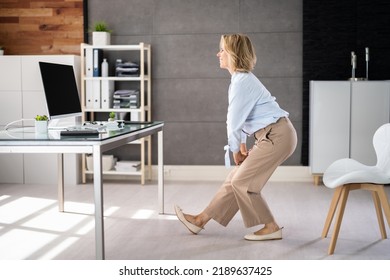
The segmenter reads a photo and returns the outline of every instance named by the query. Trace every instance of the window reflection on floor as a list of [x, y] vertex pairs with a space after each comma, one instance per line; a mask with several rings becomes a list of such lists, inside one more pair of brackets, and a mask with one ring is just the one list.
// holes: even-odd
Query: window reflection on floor
[[[7, 195], [1, 195], [0, 200], [1, 204], [0, 211], [0, 259], [52, 259], [75, 243], [83, 236], [89, 234], [94, 238], [94, 205], [87, 203], [65, 202], [65, 212], [58, 212], [58, 204], [56, 200], [32, 197], [14, 197]], [[106, 217], [111, 215], [117, 211], [120, 207], [110, 207], [105, 209], [104, 216]]]

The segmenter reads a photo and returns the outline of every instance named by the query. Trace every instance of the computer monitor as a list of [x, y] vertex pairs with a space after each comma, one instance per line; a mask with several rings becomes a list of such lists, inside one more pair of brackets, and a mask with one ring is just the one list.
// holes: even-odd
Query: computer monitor
[[49, 119], [55, 119], [71, 117], [81, 117], [82, 113], [79, 95], [74, 72], [73, 66], [69, 65], [60, 64], [44, 62], [39, 62], [40, 70], [44, 88]]

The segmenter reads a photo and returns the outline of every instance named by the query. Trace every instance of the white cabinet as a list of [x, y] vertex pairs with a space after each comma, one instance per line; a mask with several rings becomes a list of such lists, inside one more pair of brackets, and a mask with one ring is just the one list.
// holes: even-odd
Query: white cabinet
[[[128, 113], [129, 118], [126, 120], [137, 121], [151, 121], [151, 46], [142, 42], [135, 45], [110, 45], [98, 46], [86, 44], [81, 44], [81, 51], [82, 57], [81, 61], [82, 87], [82, 99], [83, 121], [92, 121], [104, 117], [100, 120], [107, 121], [110, 112], [115, 112], [120, 120]], [[103, 171], [103, 175], [118, 176], [116, 175], [124, 176], [133, 175], [140, 176], [142, 185], [145, 183], [146, 174], [151, 178], [152, 169], [151, 166], [151, 137], [149, 136], [128, 144], [137, 145], [140, 147], [140, 170], [136, 171], [132, 170], [126, 171], [111, 170]], [[127, 105], [119, 107], [113, 104], [114, 100], [113, 95], [115, 91], [119, 95], [118, 90], [139, 91], [138, 105], [127, 107]], [[109, 64], [109, 75], [106, 77], [102, 77], [100, 68], [100, 74], [94, 73], [96, 67], [101, 68], [101, 63], [105, 57]], [[84, 155], [83, 164], [83, 180], [85, 183], [88, 174], [92, 174], [92, 171], [86, 169], [86, 160]], [[121, 69], [122, 73], [118, 74], [116, 64], [118, 60], [122, 60]], [[132, 65], [138, 66], [139, 70], [135, 73], [126, 71], [132, 69]]]
[[368, 82], [356, 82], [352, 83], [351, 106], [351, 139], [353, 140], [350, 144], [350, 157], [365, 164], [372, 165], [376, 164], [376, 156], [373, 144], [373, 136], [375, 132], [381, 125], [390, 121], [390, 82], [374, 81]]
[[312, 174], [321, 174], [336, 158], [349, 157], [349, 144], [350, 140], [349, 136], [350, 118], [350, 82], [311, 82], [310, 85], [310, 150], [309, 154], [310, 158], [310, 165]]
[[[22, 119], [22, 99], [21, 66], [21, 57], [17, 56], [0, 56], [0, 129], [12, 121]], [[0, 154], [0, 183], [23, 183], [23, 155], [19, 154], [18, 155], [4, 154]]]
[[22, 118], [22, 99], [21, 66], [21, 57], [17, 56], [0, 56], [0, 117], [0, 125], [3, 126], [11, 122]]
[[316, 183], [318, 183], [318, 176], [321, 176], [329, 165], [336, 160], [342, 158], [352, 158], [365, 164], [372, 165], [376, 163], [376, 157], [372, 142], [373, 135], [379, 126], [390, 121], [390, 81], [360, 81], [356, 82], [342, 81], [310, 81], [310, 120], [309, 161], [311, 172], [316, 177]]
[[[38, 114], [47, 114], [46, 104], [43, 86], [39, 68], [39, 61], [58, 63], [72, 65], [74, 69], [77, 80], [80, 81], [80, 57], [72, 55], [48, 55], [32, 56], [27, 55], [25, 56], [0, 56], [0, 128], [11, 122], [26, 119], [32, 119]], [[57, 156], [54, 154], [43, 155], [35, 154], [18, 154], [16, 155], [0, 155], [0, 183], [52, 184], [57, 184]], [[64, 156], [65, 170], [65, 183], [72, 184], [77, 184], [80, 180], [80, 156], [67, 154]]]

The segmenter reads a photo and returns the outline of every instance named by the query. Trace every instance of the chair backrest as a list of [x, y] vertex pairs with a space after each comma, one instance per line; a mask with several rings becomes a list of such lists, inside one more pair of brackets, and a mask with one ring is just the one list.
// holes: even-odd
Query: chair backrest
[[385, 173], [390, 176], [390, 123], [387, 123], [378, 128], [373, 137], [373, 142], [374, 148], [376, 152], [377, 158], [377, 162], [376, 166], [381, 169]]

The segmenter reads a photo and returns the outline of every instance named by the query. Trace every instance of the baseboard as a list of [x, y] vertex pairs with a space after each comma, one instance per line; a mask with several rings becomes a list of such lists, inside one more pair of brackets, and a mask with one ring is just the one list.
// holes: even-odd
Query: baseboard
[[[225, 168], [225, 166], [205, 165], [164, 165], [164, 180], [171, 181], [224, 181], [231, 169]], [[271, 176], [270, 181], [281, 182], [313, 182], [313, 177], [310, 172], [310, 168], [306, 166], [280, 166], [275, 171], [273, 175]], [[127, 180], [131, 178], [138, 180], [140, 176], [111, 175], [104, 175], [104, 179], [117, 180]], [[158, 176], [158, 170], [156, 165], [152, 165], [152, 180], [157, 180]], [[93, 175], [88, 175], [87, 178], [91, 179]]]
[[[164, 179], [167, 180], [190, 181], [198, 180], [199, 181], [203, 180], [210, 181], [223, 181], [231, 170], [222, 166], [214, 166], [204, 165], [200, 166], [164, 165]], [[279, 166], [276, 170], [272, 176], [271, 175], [270, 181], [276, 181], [281, 182], [285, 181], [292, 182], [308, 182], [313, 180], [310, 172], [310, 168], [306, 166]], [[157, 166], [153, 166], [153, 178], [157, 178]]]

